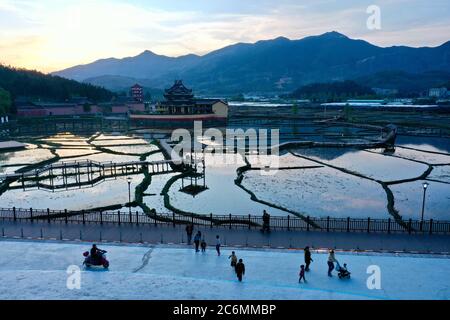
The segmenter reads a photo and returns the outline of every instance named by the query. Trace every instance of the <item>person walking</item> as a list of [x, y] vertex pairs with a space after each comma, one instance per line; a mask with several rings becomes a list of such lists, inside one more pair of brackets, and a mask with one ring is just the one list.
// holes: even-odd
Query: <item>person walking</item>
[[216, 235], [216, 250], [219, 257], [221, 253], [220, 252], [221, 243], [219, 235]]
[[194, 238], [195, 250], [197, 253], [199, 250], [199, 246], [201, 238], [201, 233], [202, 232], [198, 231]]
[[242, 259], [239, 259], [239, 262], [236, 264], [235, 271], [237, 275], [239, 282], [242, 282], [242, 278], [245, 273], [245, 266]]
[[235, 268], [238, 260], [236, 254], [235, 256], [235, 251], [232, 251], [231, 255], [227, 258], [231, 259], [231, 267]]
[[266, 230], [269, 234], [270, 232], [270, 215], [264, 209], [263, 214], [263, 225], [262, 232], [264, 233]]
[[306, 246], [304, 250], [305, 269], [306, 272], [308, 272], [310, 271], [309, 267], [310, 263], [314, 260], [311, 257], [311, 253], [309, 247], [310, 246]]
[[185, 230], [186, 230], [187, 238], [187, 244], [190, 245], [191, 245], [192, 236], [193, 232], [193, 224], [187, 224]]
[[334, 263], [337, 262], [336, 257], [335, 259], [335, 254], [333, 249], [332, 248], [329, 252], [328, 261], [327, 259], [328, 269], [328, 276], [331, 277], [332, 277], [332, 275], [331, 273], [334, 269], [335, 268]]
[[299, 282], [300, 284], [302, 279], [303, 279], [305, 284], [307, 282], [305, 278], [305, 266], [303, 265], [300, 266], [299, 278]]

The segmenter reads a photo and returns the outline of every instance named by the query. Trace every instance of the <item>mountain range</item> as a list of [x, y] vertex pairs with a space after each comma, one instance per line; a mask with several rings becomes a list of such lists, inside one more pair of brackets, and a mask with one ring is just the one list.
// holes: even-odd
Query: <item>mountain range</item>
[[[316, 36], [312, 36], [297, 40], [291, 40], [283, 37], [251, 43], [239, 43], [216, 50], [202, 56], [191, 54], [178, 57], [159, 55], [147, 50], [136, 56], [121, 59], [109, 58], [55, 72], [59, 76], [102, 86], [115, 91], [124, 90], [136, 81], [149, 88], [162, 89], [172, 84], [175, 79], [181, 79], [197, 93], [205, 94], [268, 93], [276, 93], [289, 92], [308, 83], [360, 79], [365, 82], [373, 82], [383, 88], [383, 74], [387, 74], [392, 83], [387, 83], [388, 87], [408, 87], [409, 78], [416, 78], [415, 89], [446, 82], [450, 79], [450, 41], [436, 47], [426, 47], [416, 48], [403, 46], [379, 47], [366, 41], [353, 39], [335, 31]], [[421, 84], [422, 74], [428, 74], [427, 83]]]

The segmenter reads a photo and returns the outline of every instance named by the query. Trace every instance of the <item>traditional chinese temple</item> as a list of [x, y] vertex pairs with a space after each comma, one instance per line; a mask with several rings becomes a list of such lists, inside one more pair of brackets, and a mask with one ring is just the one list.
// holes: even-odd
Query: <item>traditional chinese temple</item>
[[136, 126], [157, 125], [161, 124], [165, 126], [173, 124], [179, 127], [181, 122], [184, 125], [193, 125], [193, 121], [202, 121], [213, 124], [226, 123], [228, 115], [228, 104], [222, 100], [218, 99], [195, 99], [192, 89], [188, 89], [181, 80], [176, 80], [172, 86], [164, 91], [164, 101], [160, 102], [156, 105], [156, 112], [145, 114], [130, 114], [130, 118]]

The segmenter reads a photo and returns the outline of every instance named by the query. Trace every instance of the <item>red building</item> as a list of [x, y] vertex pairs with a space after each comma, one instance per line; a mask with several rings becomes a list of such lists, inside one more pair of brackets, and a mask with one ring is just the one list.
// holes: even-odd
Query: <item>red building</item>
[[143, 87], [138, 84], [134, 84], [130, 89], [130, 94], [133, 100], [134, 101], [139, 102], [143, 102], [144, 100], [144, 92]]

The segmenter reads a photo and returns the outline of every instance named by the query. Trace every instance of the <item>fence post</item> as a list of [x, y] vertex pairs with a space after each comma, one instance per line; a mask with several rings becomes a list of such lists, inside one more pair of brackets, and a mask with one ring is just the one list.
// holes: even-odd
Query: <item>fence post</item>
[[85, 212], [86, 211], [82, 210], [82, 218], [83, 226], [85, 223]]
[[350, 217], [347, 217], [347, 232], [350, 232]]
[[139, 223], [138, 210], [137, 212], [136, 210], [136, 224], [138, 227]]
[[175, 220], [175, 212], [172, 213], [173, 221], [173, 227], [175, 228], [176, 225]]
[[194, 224], [194, 215], [195, 214], [191, 213], [191, 223]]
[[367, 232], [370, 233], [370, 217], [368, 217]]
[[330, 218], [328, 215], [327, 220], [327, 232], [329, 232], [329, 224]]
[[131, 209], [130, 207], [129, 214], [129, 221], [131, 225], [132, 222], [132, 216]]
[[13, 207], [13, 218], [15, 222], [17, 220], [16, 213], [16, 209], [17, 208]]
[[290, 215], [288, 215], [287, 218], [287, 230], [290, 231]]
[[118, 215], [118, 224], [120, 227], [121, 223], [121, 218], [120, 211], [119, 209], [117, 213]]
[[50, 222], [50, 210], [51, 209], [47, 208], [47, 220], [49, 224]]
[[250, 231], [251, 227], [251, 214], [249, 214], [248, 217], [248, 228]]
[[100, 224], [103, 225], [103, 216], [102, 211], [98, 212], [100, 213]]
[[388, 221], [388, 234], [390, 234], [391, 230], [391, 218], [389, 218]]
[[307, 216], [307, 231], [310, 231], [310, 216]]
[[431, 236], [432, 233], [433, 219], [430, 219], [429, 226], [429, 233]]
[[33, 210], [31, 207], [29, 213], [30, 211], [30, 219], [32, 223], [33, 221]]
[[210, 228], [213, 228], [213, 216], [211, 212], [210, 215]]
[[412, 223], [412, 219], [410, 217], [408, 224], [408, 233], [411, 234]]
[[229, 229], [231, 229], [232, 228], [231, 215], [230, 213], [229, 215]]
[[65, 217], [65, 224], [69, 223], [68, 222], [68, 214], [67, 209], [64, 209]]

